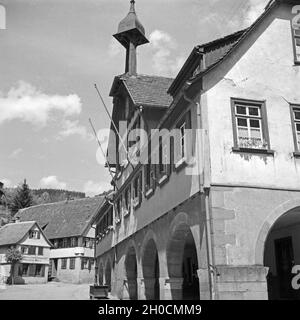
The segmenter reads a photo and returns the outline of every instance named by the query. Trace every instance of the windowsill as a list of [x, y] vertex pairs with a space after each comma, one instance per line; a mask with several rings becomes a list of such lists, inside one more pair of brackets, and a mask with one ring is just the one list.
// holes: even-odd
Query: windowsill
[[153, 195], [154, 191], [153, 187], [152, 189], [151, 187], [150, 189], [146, 191], [145, 196], [147, 199], [149, 198]]
[[249, 148], [233, 147], [232, 150], [233, 152], [242, 153], [246, 153], [261, 154], [274, 155], [275, 151], [274, 150], [266, 149]]
[[300, 158], [300, 151], [297, 151], [293, 153], [294, 158]]
[[158, 183], [160, 187], [161, 186], [165, 183], [166, 183], [169, 177], [169, 176], [165, 174], [159, 179]]
[[181, 159], [176, 163], [175, 164], [175, 168], [179, 170], [182, 166], [186, 164], [186, 158], [185, 157]]

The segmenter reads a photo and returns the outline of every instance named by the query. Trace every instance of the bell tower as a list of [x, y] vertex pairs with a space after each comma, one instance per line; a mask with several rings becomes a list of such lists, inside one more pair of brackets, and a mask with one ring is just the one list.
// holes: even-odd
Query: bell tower
[[137, 75], [137, 62], [136, 51], [138, 46], [145, 44], [149, 42], [145, 35], [145, 30], [144, 28], [138, 19], [135, 10], [135, 0], [130, 0], [130, 10], [126, 17], [120, 22], [118, 27], [118, 31], [116, 34], [112, 35], [125, 47], [126, 51], [125, 72], [131, 75]]

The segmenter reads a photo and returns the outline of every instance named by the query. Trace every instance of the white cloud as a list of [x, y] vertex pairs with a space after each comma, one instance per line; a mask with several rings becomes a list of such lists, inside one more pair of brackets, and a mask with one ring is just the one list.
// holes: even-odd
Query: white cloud
[[149, 35], [150, 45], [151, 49], [153, 53], [153, 67], [156, 74], [167, 76], [175, 76], [178, 72], [180, 68], [183, 64], [186, 58], [179, 56], [176, 51], [177, 49], [177, 44], [175, 40], [167, 33], [163, 31], [159, 30], [155, 30]]
[[18, 148], [12, 152], [9, 156], [10, 159], [14, 159], [18, 158], [18, 157], [23, 151], [23, 149], [22, 148]]
[[79, 97], [75, 94], [71, 94], [66, 96], [58, 95], [49, 95], [42, 92], [30, 84], [20, 80], [17, 87], [12, 87], [5, 96], [1, 91], [0, 94], [0, 124], [7, 121], [18, 119], [22, 121], [31, 123], [38, 126], [45, 126], [53, 113], [54, 112], [59, 112], [63, 114], [63, 116], [70, 116], [80, 114], [81, 110], [81, 102]]
[[83, 188], [83, 192], [85, 192], [87, 196], [94, 196], [100, 194], [105, 191], [111, 190], [112, 188], [112, 187], [109, 183], [105, 182], [95, 182], [91, 180], [90, 180], [85, 183]]
[[62, 126], [64, 127], [63, 128], [59, 133], [59, 139], [68, 137], [74, 135], [79, 135], [81, 138], [89, 140], [93, 140], [94, 138], [92, 134], [87, 131], [87, 128], [81, 125], [80, 125], [78, 120], [73, 121], [66, 119], [65, 121], [64, 119]]
[[65, 189], [67, 188], [67, 184], [64, 182], [60, 182], [57, 177], [58, 176], [47, 176], [49, 177], [44, 177], [40, 180], [40, 184], [41, 188], [61, 189]]
[[265, 7], [266, 7], [268, 0], [263, 1], [261, 0], [250, 0], [249, 6], [248, 7], [245, 11], [245, 18], [246, 22], [250, 23], [250, 24], [254, 22], [263, 12]]

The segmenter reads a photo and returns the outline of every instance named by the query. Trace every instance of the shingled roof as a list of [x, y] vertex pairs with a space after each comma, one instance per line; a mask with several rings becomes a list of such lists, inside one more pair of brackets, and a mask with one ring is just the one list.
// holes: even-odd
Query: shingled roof
[[168, 108], [172, 101], [172, 97], [167, 92], [174, 79], [165, 77], [142, 75], [133, 75], [125, 74], [116, 77], [109, 96], [113, 96], [116, 88], [122, 83], [123, 83], [132, 99], [134, 104], [138, 106], [163, 107]]
[[20, 210], [17, 214], [21, 221], [36, 221], [40, 225], [48, 239], [63, 238], [63, 237], [82, 236], [90, 222], [101, 206], [104, 200], [103, 196], [98, 196], [93, 198], [86, 198], [60, 202], [35, 206]]
[[36, 223], [35, 221], [28, 221], [24, 222], [14, 223], [7, 224], [0, 228], [0, 246], [13, 245], [14, 245], [21, 241]]

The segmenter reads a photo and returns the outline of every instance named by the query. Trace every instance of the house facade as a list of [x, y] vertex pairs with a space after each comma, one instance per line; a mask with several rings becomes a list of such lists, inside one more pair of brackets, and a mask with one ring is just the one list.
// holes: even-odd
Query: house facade
[[21, 210], [17, 215], [21, 221], [26, 221], [34, 218], [41, 226], [52, 245], [50, 256], [49, 279], [56, 279], [63, 282], [76, 283], [93, 283], [94, 279], [95, 259], [94, 255], [95, 235], [95, 227], [91, 222], [97, 212], [101, 206], [103, 199], [102, 197], [89, 198], [73, 200], [36, 206]]
[[[295, 8], [299, 1], [270, 1], [263, 13], [251, 27], [220, 39], [195, 47], [175, 79], [139, 75], [136, 71], [136, 47], [146, 43], [144, 29], [136, 16], [133, 0], [128, 16], [120, 23], [116, 37], [126, 49], [126, 73], [115, 78], [111, 92], [114, 104], [112, 116], [119, 132], [111, 132], [108, 157], [111, 164], [115, 163], [116, 170], [114, 199], [102, 207], [97, 217], [97, 242], [96, 249], [98, 282], [109, 284], [113, 293], [123, 299], [299, 299], [300, 293], [292, 287], [293, 266], [300, 265], [299, 237], [300, 207], [300, 68], [299, 17]], [[144, 129], [147, 135], [137, 137], [136, 128]], [[127, 124], [125, 130], [121, 130], [120, 122]], [[139, 158], [136, 163], [132, 154]], [[157, 127], [160, 131], [150, 131]]]
[[49, 242], [41, 229], [35, 221], [30, 221], [26, 222], [19, 222], [6, 224], [0, 228], [0, 266], [2, 282], [4, 282], [10, 277], [11, 269], [11, 264], [6, 261], [6, 253], [9, 248], [14, 248], [20, 251], [22, 255], [22, 260], [15, 265], [14, 272], [14, 280], [16, 284], [42, 283], [46, 283], [48, 278], [48, 273], [50, 254], [51, 243]]

